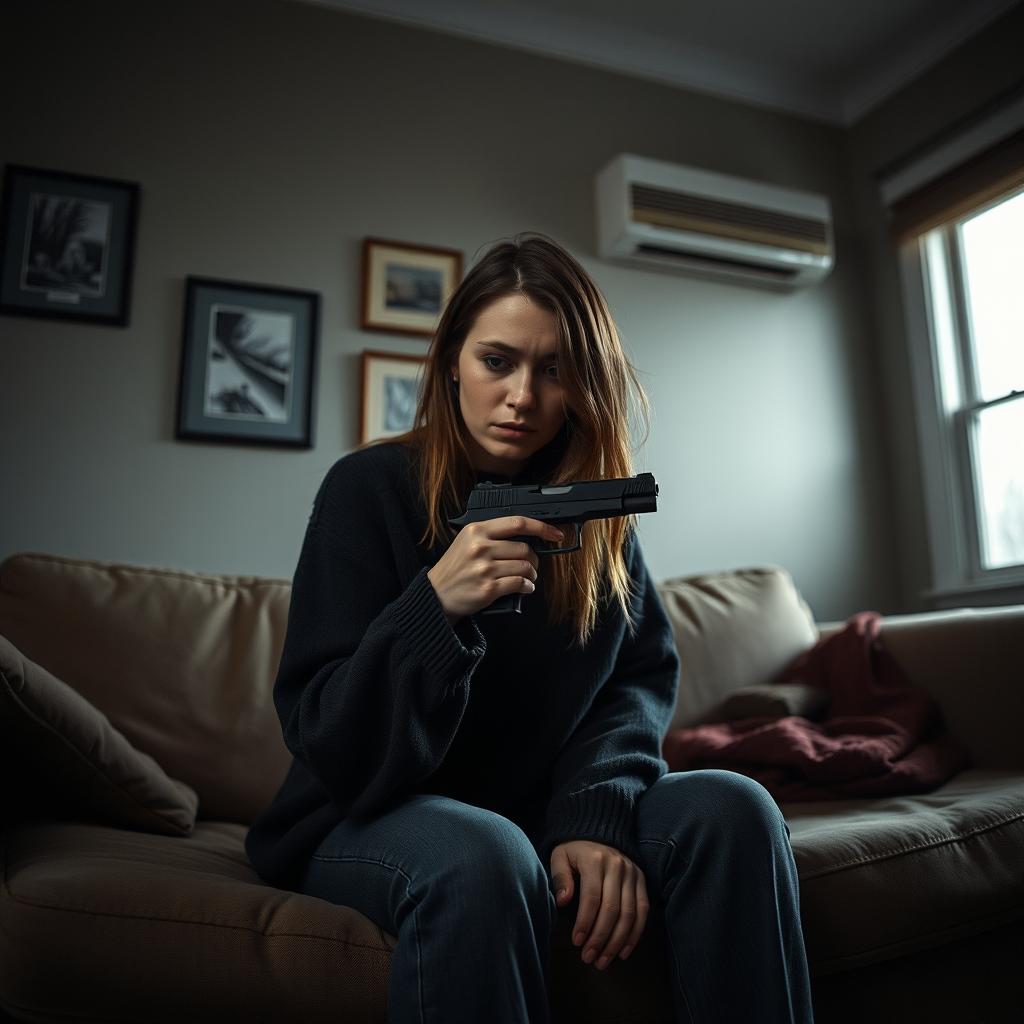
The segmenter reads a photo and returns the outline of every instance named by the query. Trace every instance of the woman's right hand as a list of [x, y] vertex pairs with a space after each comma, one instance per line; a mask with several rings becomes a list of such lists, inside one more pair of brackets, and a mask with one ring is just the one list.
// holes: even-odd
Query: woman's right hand
[[534, 591], [537, 577], [538, 557], [529, 544], [511, 538], [530, 535], [555, 542], [562, 542], [564, 538], [560, 530], [541, 521], [523, 516], [512, 516], [468, 524], [462, 528], [451, 545], [427, 574], [451, 625], [460, 619], [489, 606], [501, 597], [518, 593], [528, 594]]

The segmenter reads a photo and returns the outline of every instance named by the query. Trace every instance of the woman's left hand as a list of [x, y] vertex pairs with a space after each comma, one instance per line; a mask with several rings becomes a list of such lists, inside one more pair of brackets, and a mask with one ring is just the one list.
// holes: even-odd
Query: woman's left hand
[[579, 840], [558, 844], [551, 853], [551, 870], [558, 906], [566, 906], [573, 898], [574, 870], [579, 874], [581, 888], [578, 913], [573, 932], [574, 946], [587, 944], [581, 957], [586, 964], [596, 962], [597, 969], [604, 970], [617, 955], [626, 960], [638, 942], [647, 922], [650, 906], [643, 872], [636, 864], [616, 849], [593, 841]]

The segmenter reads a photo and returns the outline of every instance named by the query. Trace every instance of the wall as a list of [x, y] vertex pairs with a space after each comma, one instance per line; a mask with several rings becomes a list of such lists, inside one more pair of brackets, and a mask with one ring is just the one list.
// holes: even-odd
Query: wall
[[[857, 206], [841, 129], [550, 59], [282, 0], [72, 5], [40, 0], [8, 10], [0, 57], [4, 133], [0, 160], [139, 181], [142, 190], [131, 325], [126, 329], [0, 317], [4, 381], [0, 420], [5, 497], [0, 510], [0, 557], [21, 549], [207, 571], [290, 577], [315, 489], [331, 462], [356, 444], [360, 353], [365, 347], [423, 354], [426, 342], [361, 332], [358, 325], [360, 239], [368, 235], [460, 248], [470, 260], [492, 241], [530, 228], [550, 234], [576, 252], [604, 290], [654, 405], [653, 432], [635, 467], [656, 472], [662, 493], [659, 514], [643, 518], [642, 539], [655, 578], [769, 562], [786, 566], [820, 618], [844, 617], [864, 607], [898, 611], [889, 493]], [[838, 262], [834, 274], [820, 287], [782, 294], [605, 264], [594, 255], [591, 175], [622, 150], [825, 193], [835, 204]], [[185, 276], [191, 274], [311, 289], [323, 295], [314, 449], [305, 452], [174, 441]]]
[[953, 595], [947, 601], [930, 598], [931, 578], [919, 445], [911, 395], [911, 381], [897, 254], [888, 237], [886, 213], [881, 203], [876, 171], [914, 156], [930, 139], [964, 122], [1024, 81], [1021, 42], [1024, 38], [1024, 6], [1016, 6], [852, 126], [848, 139], [849, 163], [857, 189], [857, 200], [870, 269], [867, 292], [871, 302], [880, 395], [884, 401], [885, 436], [895, 513], [891, 526], [895, 538], [901, 605], [908, 610], [924, 610], [938, 605], [1024, 601], [1024, 593], [1018, 591], [975, 596]]

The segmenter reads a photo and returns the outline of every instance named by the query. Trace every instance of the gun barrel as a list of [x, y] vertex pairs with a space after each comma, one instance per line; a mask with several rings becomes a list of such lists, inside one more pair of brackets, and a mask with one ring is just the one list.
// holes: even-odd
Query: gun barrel
[[653, 495], [629, 495], [624, 497], [623, 502], [623, 510], [624, 514], [628, 514], [652, 512], [657, 510], [656, 495], [657, 497], [657, 489]]

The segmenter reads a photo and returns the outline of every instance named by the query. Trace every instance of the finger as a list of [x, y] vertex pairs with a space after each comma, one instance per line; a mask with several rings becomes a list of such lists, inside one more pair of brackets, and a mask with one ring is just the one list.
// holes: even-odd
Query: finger
[[644, 873], [638, 869], [636, 883], [636, 905], [637, 913], [633, 928], [622, 949], [618, 955], [623, 960], [629, 956], [639, 941], [646, 927], [649, 915], [650, 905]]
[[485, 525], [487, 535], [494, 539], [500, 539], [517, 536], [530, 535], [548, 539], [561, 541], [564, 537], [562, 533], [558, 528], [539, 520], [524, 516], [509, 516], [486, 521]]
[[556, 898], [557, 905], [565, 907], [572, 899], [574, 887], [573, 872], [567, 854], [562, 850], [556, 848], [551, 854], [551, 869], [552, 883]]
[[579, 875], [580, 895], [579, 906], [573, 934], [573, 943], [578, 947], [588, 940], [598, 915], [602, 901], [602, 893], [603, 873], [599, 861], [588, 858], [576, 865]]
[[530, 562], [523, 560], [493, 561], [490, 573], [494, 579], [510, 576], [518, 576], [535, 582], [539, 571]]
[[530, 561], [535, 567], [539, 566], [539, 557], [530, 545], [524, 542], [500, 541], [491, 541], [488, 552], [490, 558], [498, 560], [511, 560], [518, 559]]
[[468, 539], [464, 549], [465, 557], [474, 564], [480, 573], [489, 573], [496, 561], [508, 561], [527, 562], [536, 569], [539, 567], [539, 557], [528, 544], [521, 542], [496, 542], [482, 534], [477, 534]]
[[622, 883], [619, 898], [619, 914], [610, 937], [598, 956], [595, 967], [603, 971], [618, 954], [633, 933], [637, 915], [636, 869], [632, 864], [627, 863], [622, 874]]
[[532, 580], [519, 576], [509, 576], [493, 580], [485, 593], [485, 599], [492, 603], [504, 597], [511, 596], [518, 594], [525, 595], [533, 594], [536, 590], [536, 585]]
[[600, 908], [593, 928], [586, 942], [586, 946], [582, 957], [585, 963], [593, 963], [600, 955], [607, 943], [619, 918], [622, 885], [623, 861], [617, 857], [613, 859], [601, 859], [603, 877]]

